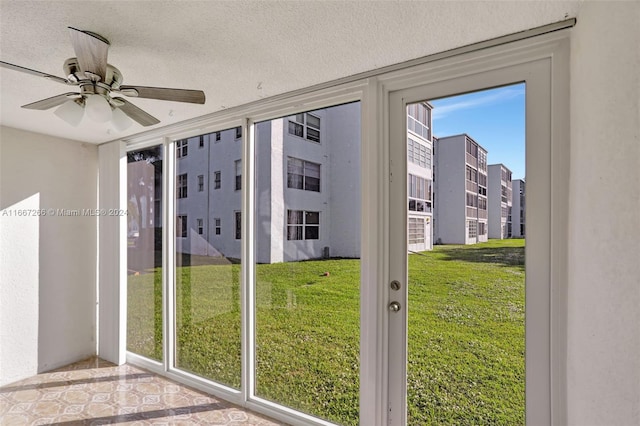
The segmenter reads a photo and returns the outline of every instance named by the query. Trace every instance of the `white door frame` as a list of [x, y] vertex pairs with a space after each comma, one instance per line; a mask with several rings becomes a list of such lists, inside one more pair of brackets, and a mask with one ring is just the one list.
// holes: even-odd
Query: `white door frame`
[[[384, 313], [388, 319], [388, 399], [386, 425], [406, 425], [407, 293], [407, 203], [406, 104], [522, 82], [526, 82], [526, 121], [527, 217], [529, 228], [526, 247], [526, 304], [525, 317], [526, 345], [526, 422], [537, 425], [565, 423], [564, 392], [565, 384], [564, 375], [566, 291], [566, 237], [568, 176], [568, 38], [556, 34], [544, 37], [489, 49], [434, 63], [391, 78], [383, 84], [385, 118], [389, 124], [385, 141], [389, 154], [389, 195], [388, 214], [389, 274], [386, 285], [387, 303], [398, 302], [402, 307], [399, 312]], [[400, 291], [390, 290], [389, 283], [395, 279], [401, 283]]]

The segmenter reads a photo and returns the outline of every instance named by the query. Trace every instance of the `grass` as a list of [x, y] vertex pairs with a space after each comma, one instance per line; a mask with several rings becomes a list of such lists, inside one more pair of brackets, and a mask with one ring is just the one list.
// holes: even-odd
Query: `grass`
[[[469, 246], [437, 246], [433, 251], [409, 256], [409, 320], [408, 398], [409, 425], [524, 424], [524, 240], [504, 240]], [[256, 271], [256, 395], [340, 424], [358, 425], [359, 323], [359, 293], [360, 261], [351, 259], [327, 260], [258, 265]], [[240, 388], [240, 307], [239, 284], [240, 264], [208, 265], [198, 262], [198, 266], [177, 268], [176, 304], [177, 342], [177, 366], [235, 388]], [[129, 277], [128, 349], [151, 358], [162, 359], [160, 272], [152, 273]]]
[[408, 402], [409, 423], [414, 425], [439, 424], [469, 425], [492, 424], [516, 425], [524, 422], [524, 240], [503, 240], [468, 246], [439, 246], [432, 252], [409, 256], [409, 295]]

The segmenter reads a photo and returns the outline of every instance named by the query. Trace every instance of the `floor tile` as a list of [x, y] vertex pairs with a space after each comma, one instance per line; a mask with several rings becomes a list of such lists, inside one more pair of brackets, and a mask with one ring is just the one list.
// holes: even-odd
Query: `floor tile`
[[249, 425], [272, 426], [284, 424], [242, 409], [231, 404], [130, 365], [117, 366], [97, 358], [90, 358], [50, 372], [41, 374], [0, 388], [0, 426], [54, 424], [63, 426], [117, 424], [138, 425]]

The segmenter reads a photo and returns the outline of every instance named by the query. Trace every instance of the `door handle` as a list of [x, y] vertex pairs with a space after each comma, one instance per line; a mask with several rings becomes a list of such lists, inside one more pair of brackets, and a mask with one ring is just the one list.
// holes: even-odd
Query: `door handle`
[[401, 307], [400, 303], [393, 301], [388, 306], [389, 311], [393, 312], [397, 312], [400, 311]]

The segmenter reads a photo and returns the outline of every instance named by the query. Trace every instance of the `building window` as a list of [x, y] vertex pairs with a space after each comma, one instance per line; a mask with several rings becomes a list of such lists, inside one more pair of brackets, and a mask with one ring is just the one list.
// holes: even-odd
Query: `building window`
[[187, 198], [187, 173], [182, 174], [178, 175], [177, 180], [177, 198]]
[[502, 181], [509, 182], [513, 181], [512, 180], [512, 173], [509, 171], [503, 168], [501, 170], [501, 177]]
[[220, 235], [221, 233], [221, 219], [219, 218], [214, 218], [215, 232], [216, 235]]
[[466, 152], [471, 155], [475, 158], [477, 158], [478, 154], [478, 145], [474, 142], [468, 138], [466, 140]]
[[409, 208], [410, 211], [424, 212], [429, 213], [432, 209], [432, 181], [415, 175], [409, 174], [408, 177], [408, 186]]
[[431, 149], [425, 145], [419, 142], [412, 139], [413, 138], [408, 138], [408, 160], [413, 163], [426, 168], [431, 168], [432, 163], [431, 158]]
[[290, 134], [318, 143], [320, 142], [320, 118], [309, 113], [301, 113], [289, 118], [288, 130]]
[[198, 191], [201, 192], [204, 190], [204, 175], [198, 175]]
[[197, 221], [197, 231], [199, 235], [203, 235], [203, 220], [202, 218], [198, 218]]
[[176, 143], [176, 157], [179, 158], [186, 157], [188, 153], [188, 140], [184, 139], [186, 140], [178, 140]]
[[215, 132], [215, 141], [217, 142], [221, 140], [221, 132], [217, 131], [219, 132]]
[[241, 212], [237, 211], [236, 213], [235, 211], [235, 239], [241, 239], [241, 231], [242, 227], [241, 220]]
[[204, 136], [202, 135], [200, 136], [199, 137], [199, 148], [203, 148], [204, 146]]
[[241, 190], [242, 180], [242, 165], [241, 160], [236, 160], [235, 163], [235, 190]]
[[481, 235], [485, 235], [487, 234], [487, 230], [486, 223], [484, 222], [478, 222], [478, 234]]
[[407, 118], [407, 129], [427, 140], [430, 140], [431, 136], [430, 131], [431, 113], [431, 109], [424, 104], [421, 103], [417, 104], [411, 104], [407, 106], [408, 117]]
[[471, 192], [466, 192], [466, 206], [471, 207], [478, 207], [478, 198], [477, 194], [469, 193]]
[[[479, 149], [478, 158], [478, 168], [482, 171], [486, 172], [487, 170], [487, 152], [482, 149]], [[485, 185], [486, 187], [486, 182]]]
[[302, 189], [308, 191], [320, 192], [320, 164], [315, 163], [295, 158], [289, 157], [287, 167], [287, 188]]
[[[487, 210], [487, 198], [482, 197], [478, 197], [478, 208], [481, 210]], [[481, 233], [482, 235], [482, 232]]]
[[468, 237], [471, 238], [476, 238], [477, 236], [477, 221], [469, 221], [467, 222], [468, 226]]
[[235, 130], [235, 138], [238, 139], [242, 137], [242, 127], [236, 127]]
[[220, 189], [221, 187], [221, 171], [215, 171], [214, 174], [214, 189]]
[[478, 174], [476, 170], [467, 165], [466, 168], [466, 179], [472, 182], [477, 183], [478, 179]]
[[487, 178], [486, 174], [480, 173], [478, 175], [478, 184], [486, 188], [487, 184]]
[[187, 237], [187, 215], [178, 215], [176, 221], [176, 237], [183, 237], [181, 238]]
[[319, 212], [296, 210], [287, 210], [287, 240], [315, 240], [319, 239]]
[[425, 234], [424, 219], [422, 218], [408, 217], [408, 244], [421, 244], [425, 242]]

